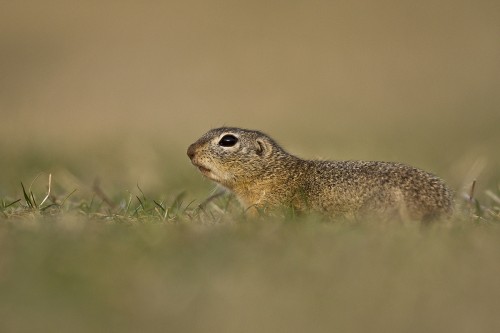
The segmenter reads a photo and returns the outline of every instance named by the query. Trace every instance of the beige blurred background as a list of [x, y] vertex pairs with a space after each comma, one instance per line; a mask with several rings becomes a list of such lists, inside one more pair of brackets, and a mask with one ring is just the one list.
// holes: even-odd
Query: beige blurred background
[[185, 156], [186, 147], [209, 128], [226, 125], [260, 129], [269, 133], [293, 153], [310, 158], [393, 160], [413, 164], [440, 174], [457, 189], [478, 176], [480, 189], [496, 188], [498, 181], [500, 132], [500, 3], [496, 1], [361, 1], [0, 1], [0, 170], [0, 195], [7, 195], [19, 190], [19, 181], [30, 182], [39, 172], [52, 173], [59, 182], [90, 184], [95, 177], [100, 177], [108, 187], [123, 190], [140, 183], [148, 190], [164, 193], [198, 185], [205, 191], [212, 185], [202, 181]]

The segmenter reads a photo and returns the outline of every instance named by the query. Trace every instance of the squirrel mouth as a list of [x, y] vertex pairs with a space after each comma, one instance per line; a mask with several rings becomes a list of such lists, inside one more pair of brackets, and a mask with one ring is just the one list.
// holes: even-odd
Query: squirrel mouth
[[197, 167], [200, 172], [204, 176], [212, 180], [214, 180], [215, 179], [212, 170], [202, 165], [202, 164], [198, 162], [200, 161], [192, 160], [192, 164], [196, 167]]
[[204, 173], [202, 174], [209, 173], [210, 173], [211, 170], [200, 165], [197, 165], [198, 168], [200, 172]]
[[201, 173], [205, 175], [210, 173], [211, 171], [210, 169], [205, 167], [200, 164], [199, 164], [194, 161], [192, 161], [192, 164], [198, 168]]

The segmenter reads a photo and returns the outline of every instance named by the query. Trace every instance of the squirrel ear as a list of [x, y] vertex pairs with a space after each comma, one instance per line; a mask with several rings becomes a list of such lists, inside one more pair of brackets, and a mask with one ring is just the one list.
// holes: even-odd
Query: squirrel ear
[[268, 142], [260, 138], [258, 139], [256, 139], [257, 144], [257, 148], [256, 152], [258, 156], [268, 156], [271, 154], [272, 150], [272, 145]]

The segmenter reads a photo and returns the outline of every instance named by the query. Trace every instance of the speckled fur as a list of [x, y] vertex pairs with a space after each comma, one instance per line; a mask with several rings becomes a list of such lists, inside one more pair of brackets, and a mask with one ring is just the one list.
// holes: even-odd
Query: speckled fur
[[[288, 153], [273, 140], [262, 132], [237, 128], [222, 127], [209, 131], [188, 148], [188, 156], [206, 177], [220, 184], [234, 193], [245, 208], [270, 209], [282, 206], [291, 206], [300, 211], [312, 210], [324, 212], [331, 216], [354, 218], [369, 215], [389, 217], [397, 215], [416, 220], [427, 220], [440, 217], [449, 217], [452, 211], [452, 194], [443, 181], [437, 177], [422, 170], [400, 163], [369, 161], [334, 161], [304, 160]], [[240, 139], [234, 147], [222, 147], [217, 143], [225, 134], [231, 134]]]

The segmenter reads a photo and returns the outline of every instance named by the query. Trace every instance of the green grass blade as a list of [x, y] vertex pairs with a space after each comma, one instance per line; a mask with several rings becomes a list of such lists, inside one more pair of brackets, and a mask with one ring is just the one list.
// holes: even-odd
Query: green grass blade
[[[60, 205], [61, 206], [65, 205], [64, 204], [70, 196], [71, 196], [79, 189], [75, 189], [67, 195], [63, 200]], [[91, 203], [92, 205], [93, 198], [92, 196], [92, 200]]]
[[166, 211], [164, 207], [159, 203], [155, 200], [152, 201], [164, 212]]
[[34, 206], [28, 194], [27, 193], [23, 183], [21, 181], [21, 184], [22, 188], [25, 201], [29, 208], [34, 208]]
[[30, 189], [30, 195], [32, 199], [32, 201], [34, 205], [35, 208], [38, 208], [38, 204], [37, 204], [33, 193]]
[[8, 204], [3, 206], [4, 209], [9, 207], [21, 201], [21, 199], [18, 199]]

